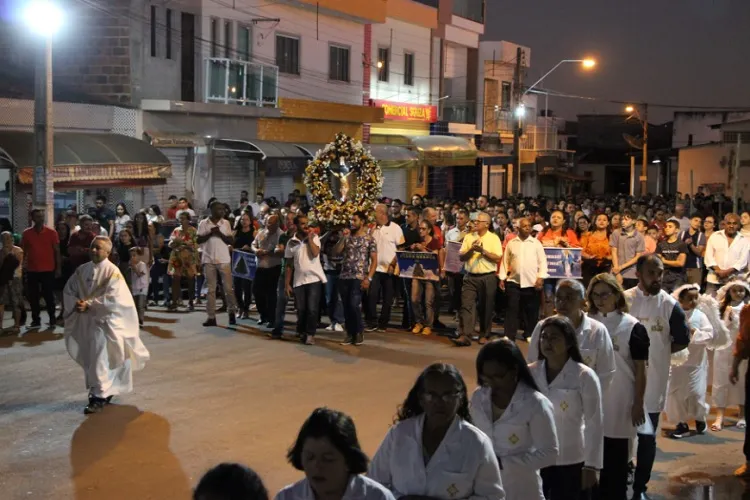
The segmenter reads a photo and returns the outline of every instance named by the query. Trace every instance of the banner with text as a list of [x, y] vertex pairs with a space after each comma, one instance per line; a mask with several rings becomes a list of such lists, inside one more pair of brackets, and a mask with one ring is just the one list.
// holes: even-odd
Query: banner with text
[[461, 272], [463, 268], [463, 264], [460, 260], [460, 250], [462, 246], [462, 242], [451, 241], [446, 242], [446, 250], [445, 271], [453, 273], [457, 273]]
[[249, 280], [253, 280], [255, 276], [257, 265], [257, 258], [255, 254], [250, 253], [238, 250], [234, 250], [232, 254], [232, 274], [233, 276]]
[[405, 278], [425, 280], [439, 281], [439, 271], [438, 258], [437, 254], [425, 252], [397, 252], [397, 258], [400, 271], [400, 277]]
[[544, 247], [546, 258], [547, 258], [549, 278], [564, 278], [579, 279], [582, 277], [581, 270], [581, 248], [558, 248]]

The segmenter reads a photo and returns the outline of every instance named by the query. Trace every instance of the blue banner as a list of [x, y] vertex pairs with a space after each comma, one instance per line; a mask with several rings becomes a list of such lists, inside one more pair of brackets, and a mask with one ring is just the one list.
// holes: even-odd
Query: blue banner
[[398, 266], [400, 270], [400, 277], [414, 279], [438, 281], [440, 280], [439, 272], [438, 257], [436, 253], [422, 252], [397, 252]]
[[560, 248], [544, 247], [548, 266], [549, 278], [561, 278], [582, 279], [581, 266], [581, 248]]
[[232, 254], [232, 274], [233, 276], [249, 280], [253, 280], [255, 276], [257, 265], [257, 258], [255, 254], [250, 253], [238, 250], [234, 250]]

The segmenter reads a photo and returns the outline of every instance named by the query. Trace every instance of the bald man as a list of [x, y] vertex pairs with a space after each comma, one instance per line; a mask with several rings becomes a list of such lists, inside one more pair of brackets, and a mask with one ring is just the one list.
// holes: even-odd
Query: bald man
[[149, 358], [149, 353], [139, 338], [138, 316], [135, 304], [126, 282], [118, 267], [107, 259], [112, 249], [112, 243], [107, 237], [97, 236], [92, 242], [90, 248], [91, 261], [79, 266], [64, 288], [63, 297], [66, 312], [65, 323], [65, 340], [67, 349], [72, 358], [83, 368], [89, 401], [84, 410], [85, 414], [100, 413], [113, 396], [133, 392], [132, 371], [142, 369]]

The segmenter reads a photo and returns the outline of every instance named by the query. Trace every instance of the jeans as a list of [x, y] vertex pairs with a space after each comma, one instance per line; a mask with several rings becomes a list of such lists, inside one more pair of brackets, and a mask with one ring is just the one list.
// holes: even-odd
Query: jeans
[[582, 489], [582, 472], [583, 462], [577, 464], [545, 467], [540, 470], [540, 474], [543, 482], [543, 491], [544, 495], [547, 500], [580, 500]]
[[320, 298], [322, 286], [322, 282], [315, 282], [296, 287], [293, 289], [296, 300], [297, 308], [297, 333], [306, 336], [314, 336], [316, 332], [318, 323], [319, 315]]
[[[425, 280], [412, 279], [411, 299], [413, 307], [415, 323], [420, 324], [425, 327], [432, 328], [435, 318], [435, 302], [437, 282]], [[424, 309], [423, 310], [422, 297], [423, 290], [425, 299]]]
[[338, 324], [343, 325], [345, 320], [344, 318], [343, 305], [338, 293], [337, 286], [339, 278], [339, 273], [334, 271], [326, 271], [327, 282], [325, 285], [325, 298], [327, 306], [327, 313], [332, 324]]
[[[376, 272], [368, 290], [368, 298], [367, 302], [368, 312], [368, 319], [374, 324], [377, 318], [377, 326], [381, 328], [387, 328], [390, 320], [392, 307], [394, 296], [394, 284], [391, 274], [380, 272]], [[382, 290], [383, 301], [379, 319], [377, 317], [377, 305], [381, 290]]]
[[603, 467], [600, 473], [600, 477], [597, 498], [601, 500], [626, 500], [627, 496], [627, 486], [628, 468], [630, 449], [629, 439], [613, 438], [604, 437], [603, 458]]
[[[150, 282], [148, 292], [148, 297], [155, 302], [159, 302], [159, 296], [160, 290], [163, 294], [164, 300], [167, 301], [169, 296], [166, 291], [170, 288], [164, 285], [164, 281], [166, 281], [168, 277], [166, 273], [166, 264], [156, 263], [150, 268]], [[164, 280], [160, 286], [159, 281], [160, 277]]]
[[633, 487], [634, 494], [639, 493], [644, 493], [647, 489], [647, 484], [651, 478], [651, 474], [656, 454], [656, 433], [658, 428], [660, 413], [648, 413], [648, 418], [650, 418], [655, 434], [653, 435], [638, 434], [637, 461], [634, 478]]
[[44, 297], [46, 307], [51, 324], [55, 322], [55, 303], [54, 294], [55, 274], [52, 270], [51, 272], [26, 272], [27, 282], [27, 293], [32, 315], [32, 321], [38, 323], [41, 321], [40, 302], [40, 296]]
[[276, 291], [281, 273], [281, 265], [268, 268], [257, 268], [255, 278], [253, 282], [253, 292], [256, 298], [256, 304], [260, 319], [264, 322], [269, 323], [273, 321], [275, 317], [277, 308], [277, 294], [273, 292]]
[[530, 338], [533, 331], [537, 323], [539, 315], [539, 291], [534, 287], [528, 287], [522, 288], [515, 282], [506, 281], [506, 291], [508, 302], [507, 313], [505, 319], [505, 335], [512, 340], [516, 339], [517, 334], [522, 318], [524, 327], [523, 334], [524, 338]]
[[221, 280], [228, 312], [231, 314], [236, 312], [236, 300], [231, 287], [232, 280], [230, 264], [209, 264], [207, 263], [203, 265], [208, 288], [207, 303], [206, 310], [209, 319], [214, 319], [216, 310], [216, 293], [218, 274], [221, 274]]
[[554, 312], [554, 306], [555, 290], [559, 279], [555, 278], [546, 278], [543, 285], [544, 299], [544, 317], [551, 316]]
[[486, 338], [491, 335], [492, 321], [494, 310], [495, 291], [497, 287], [497, 277], [494, 272], [483, 274], [468, 274], [464, 276], [461, 301], [461, 334], [470, 337], [474, 335], [474, 329], [477, 317], [479, 315], [480, 329], [480, 335]]
[[145, 310], [147, 295], [143, 294], [138, 295], [134, 295], [133, 298], [136, 306], [139, 323], [140, 324], [144, 323]]
[[415, 323], [414, 319], [413, 304], [412, 306], [411, 295], [412, 279], [408, 278], [402, 279], [403, 285], [404, 301], [404, 306], [402, 318], [402, 327], [410, 329]]
[[461, 273], [448, 273], [448, 284], [450, 296], [450, 309], [456, 312], [460, 312], [461, 304], [461, 293], [464, 275]]
[[[275, 295], [271, 289], [267, 289], [266, 294], [270, 296], [273, 295], [275, 307], [273, 316], [274, 320], [272, 324], [274, 334], [281, 335], [284, 328], [284, 322], [286, 314], [286, 309], [289, 299], [286, 294], [285, 287], [285, 275], [281, 274], [277, 280], [276, 291]], [[258, 301], [259, 296], [256, 293], [256, 306]], [[256, 274], [256, 282], [257, 280], [257, 272]]]
[[362, 316], [362, 303], [361, 280], [355, 279], [339, 279], [338, 284], [339, 294], [343, 304], [346, 331], [348, 336], [353, 337], [364, 332], [364, 324]]
[[248, 312], [251, 305], [253, 281], [235, 276], [233, 279], [233, 285], [234, 291], [240, 311], [244, 313]]

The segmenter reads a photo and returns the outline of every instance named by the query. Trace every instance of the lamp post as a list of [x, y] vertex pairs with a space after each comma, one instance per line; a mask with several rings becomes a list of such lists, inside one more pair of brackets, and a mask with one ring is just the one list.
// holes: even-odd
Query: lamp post
[[36, 208], [44, 209], [46, 225], [54, 227], [53, 121], [52, 46], [52, 39], [62, 25], [63, 14], [61, 9], [51, 1], [39, 0], [28, 3], [23, 11], [23, 18], [30, 30], [42, 37], [44, 41], [43, 50], [37, 50], [37, 63], [35, 67], [34, 116], [34, 131], [35, 157], [33, 183], [33, 202]]
[[[521, 119], [525, 113], [520, 108], [523, 106], [522, 101], [523, 97], [531, 91], [558, 68], [562, 65], [568, 63], [577, 63], [586, 69], [590, 69], [596, 66], [596, 61], [590, 57], [585, 59], [564, 59], [559, 62], [534, 83], [525, 90], [521, 95], [520, 102], [516, 103], [517, 107], [516, 114], [517, 118], [514, 136], [514, 150], [516, 147], [515, 145], [520, 143]], [[516, 165], [514, 165], [518, 173], [518, 192], [521, 193], [521, 158], [520, 151], [516, 151]], [[548, 111], [547, 107], [548, 99], [545, 99], [545, 123], [548, 123]], [[545, 148], [547, 143], [547, 126], [545, 126], [544, 138]]]
[[645, 195], [647, 191], [648, 155], [648, 103], [642, 104], [643, 110], [643, 114], [640, 113], [636, 106], [632, 105], [626, 106], [625, 111], [630, 114], [630, 118], [634, 117], [642, 123], [643, 127], [643, 152], [641, 173], [640, 180], [640, 195], [641, 197]]

